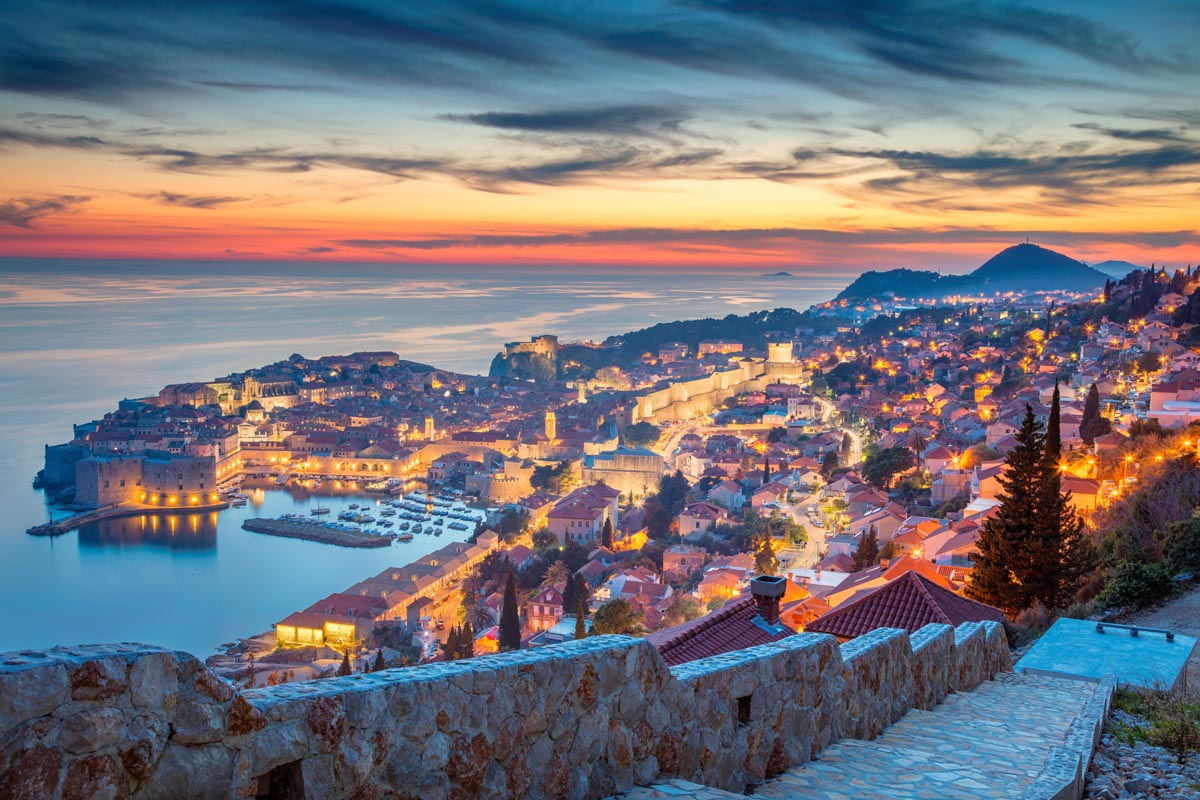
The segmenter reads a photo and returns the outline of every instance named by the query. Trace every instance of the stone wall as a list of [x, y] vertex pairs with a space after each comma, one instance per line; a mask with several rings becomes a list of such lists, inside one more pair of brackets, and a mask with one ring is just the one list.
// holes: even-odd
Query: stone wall
[[929, 626], [910, 638], [901, 630], [880, 630], [841, 646], [830, 636], [811, 634], [668, 668], [646, 640], [609, 636], [478, 659], [251, 690], [234, 690], [190, 655], [139, 645], [82, 647], [0, 654], [0, 798], [160, 798], [281, 797], [300, 786], [307, 798], [459, 800], [469, 798], [599, 798], [663, 776], [682, 778], [736, 792], [805, 761], [838, 737], [873, 737], [912, 707], [931, 708], [954, 687], [965, 689], [1011, 666], [1002, 627], [988, 623], [961, 627]]

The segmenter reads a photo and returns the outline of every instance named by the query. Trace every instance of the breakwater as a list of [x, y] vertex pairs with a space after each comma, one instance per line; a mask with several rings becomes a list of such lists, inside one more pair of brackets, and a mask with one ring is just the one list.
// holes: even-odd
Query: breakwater
[[351, 548], [374, 548], [391, 546], [392, 540], [390, 536], [369, 534], [327, 527], [325, 524], [255, 518], [243, 521], [242, 528], [248, 531], [288, 538], [300, 539]]
[[224, 501], [200, 505], [190, 505], [178, 507], [122, 503], [114, 504], [91, 510], [58, 520], [33, 526], [27, 529], [26, 533], [33, 536], [57, 536], [89, 524], [111, 519], [151, 514], [188, 514], [203, 511], [221, 510], [229, 507], [229, 503]]

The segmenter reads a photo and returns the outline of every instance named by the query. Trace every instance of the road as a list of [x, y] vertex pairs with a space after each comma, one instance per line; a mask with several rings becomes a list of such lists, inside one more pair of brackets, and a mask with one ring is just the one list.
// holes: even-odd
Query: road
[[[849, 434], [851, 441], [851, 449], [848, 464], [858, 464], [862, 459], [862, 438], [858, 433], [848, 428], [843, 427], [839, 429], [845, 434]], [[832, 418], [836, 410], [834, 404], [826, 399], [814, 396], [814, 398], [821, 407], [822, 411], [821, 416], [821, 422], [827, 422]]]

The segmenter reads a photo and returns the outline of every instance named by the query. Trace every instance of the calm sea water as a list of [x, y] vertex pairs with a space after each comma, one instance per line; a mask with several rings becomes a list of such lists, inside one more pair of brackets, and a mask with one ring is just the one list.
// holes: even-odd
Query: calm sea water
[[50, 516], [43, 495], [29, 486], [41, 464], [43, 444], [69, 440], [72, 424], [101, 416], [124, 397], [146, 396], [168, 383], [208, 379], [298, 354], [317, 356], [363, 350], [392, 350], [409, 359], [469, 373], [483, 373], [502, 342], [550, 332], [568, 340], [593, 339], [666, 321], [787, 306], [802, 308], [833, 296], [848, 280], [841, 274], [765, 279], [756, 271], [545, 268], [275, 264], [130, 263], [0, 260], [0, 607], [8, 613], [0, 632], [0, 650], [115, 641], [151, 642], [205, 656], [226, 641], [267, 630], [279, 618], [392, 565], [402, 564], [448, 542], [449, 535], [376, 550], [354, 550], [252, 534], [239, 529], [244, 517], [302, 511], [311, 503], [303, 494], [267, 489], [248, 507], [204, 515], [109, 522], [54, 539], [29, 537], [23, 531]]

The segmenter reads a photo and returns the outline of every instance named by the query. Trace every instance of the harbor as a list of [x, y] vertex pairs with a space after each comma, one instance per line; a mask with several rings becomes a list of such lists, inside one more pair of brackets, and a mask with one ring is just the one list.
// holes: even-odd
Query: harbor
[[[486, 511], [466, 505], [459, 497], [430, 495], [420, 491], [397, 497], [375, 497], [365, 500], [358, 494], [311, 496], [315, 503], [306, 514], [291, 512], [275, 518], [255, 518], [246, 520], [242, 526], [245, 530], [290, 538], [296, 538], [348, 547], [385, 547], [392, 543], [403, 544], [422, 536], [464, 538], [486, 521]], [[320, 480], [294, 479], [304, 491], [321, 487]], [[239, 493], [231, 495], [231, 502], [240, 507], [249, 497]], [[386, 494], [384, 485], [365, 487], [376, 494]], [[286, 488], [288, 481], [275, 483], [279, 489]]]

